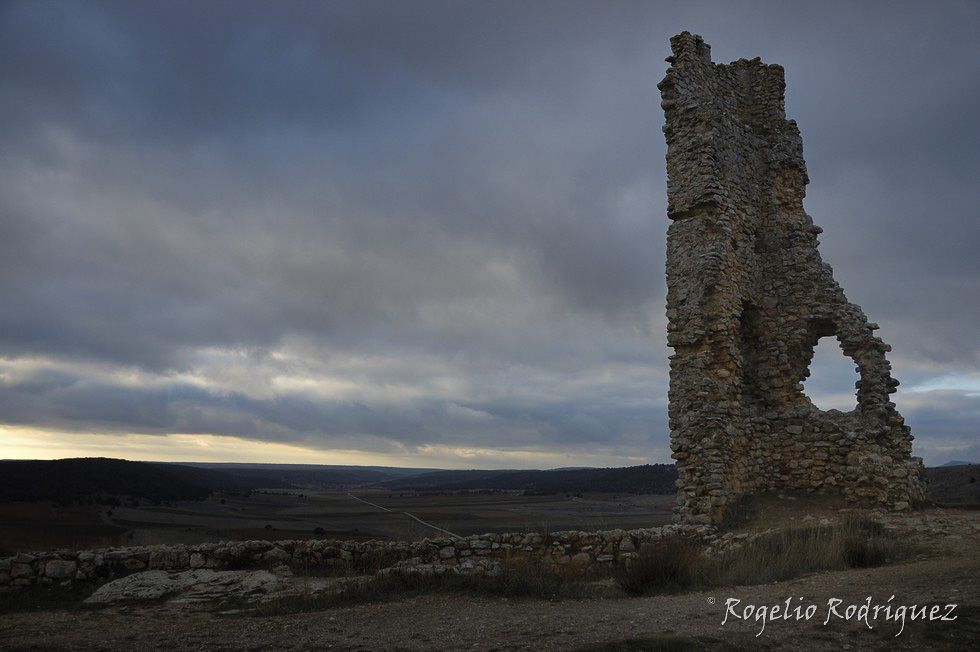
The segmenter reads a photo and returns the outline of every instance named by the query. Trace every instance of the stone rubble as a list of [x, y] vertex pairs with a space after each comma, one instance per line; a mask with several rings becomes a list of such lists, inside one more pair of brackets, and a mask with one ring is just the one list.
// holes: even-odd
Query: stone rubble
[[[853, 503], [904, 511], [926, 499], [925, 474], [920, 458], [911, 457], [912, 434], [889, 397], [897, 385], [885, 355], [891, 348], [873, 333], [878, 328], [855, 304], [849, 302], [818, 251], [817, 235], [822, 231], [802, 209], [807, 177], [798, 125], [785, 117], [783, 67], [744, 59], [725, 65], [711, 63], [710, 47], [698, 36], [685, 32], [671, 39], [670, 67], [659, 85], [666, 122], [668, 185], [667, 308], [670, 361], [669, 420], [671, 446], [679, 473], [676, 515], [681, 522], [718, 524], [740, 496], [786, 490], [840, 493]], [[819, 410], [803, 392], [815, 346], [821, 337], [835, 337], [860, 374], [856, 408], [848, 413]]]

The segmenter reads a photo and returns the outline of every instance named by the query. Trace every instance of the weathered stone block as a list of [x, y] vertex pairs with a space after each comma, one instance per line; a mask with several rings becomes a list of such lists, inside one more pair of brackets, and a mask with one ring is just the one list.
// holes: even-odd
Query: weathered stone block
[[72, 579], [77, 569], [77, 565], [75, 561], [59, 560], [52, 560], [45, 563], [44, 575], [49, 578], [59, 580]]
[[273, 548], [261, 554], [261, 560], [266, 563], [278, 563], [287, 564], [291, 562], [292, 558], [292, 554], [280, 548]]
[[9, 574], [14, 580], [26, 578], [30, 578], [34, 577], [34, 570], [30, 564], [20, 563], [14, 563]]
[[453, 546], [445, 546], [439, 549], [439, 557], [442, 559], [449, 559], [454, 557], [456, 553], [456, 548]]
[[592, 559], [591, 555], [585, 552], [581, 552], [571, 556], [570, 561], [572, 565], [579, 566], [585, 566], [591, 563]]

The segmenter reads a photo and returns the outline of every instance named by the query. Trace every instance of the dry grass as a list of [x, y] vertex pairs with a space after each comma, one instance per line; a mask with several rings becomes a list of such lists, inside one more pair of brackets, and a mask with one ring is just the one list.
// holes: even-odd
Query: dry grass
[[738, 547], [718, 554], [705, 556], [696, 544], [685, 540], [664, 541], [646, 548], [628, 563], [618, 566], [615, 576], [618, 584], [629, 594], [669, 593], [698, 587], [759, 584], [785, 580], [820, 571], [878, 566], [911, 557], [913, 549], [887, 534], [881, 524], [863, 516], [847, 516], [837, 525], [783, 529], [760, 537]]
[[758, 538], [738, 549], [723, 555], [717, 562], [708, 565], [709, 578], [721, 584], [755, 584], [783, 580], [818, 571], [878, 566], [911, 556], [911, 550], [899, 541], [887, 535], [881, 524], [865, 516], [848, 515], [839, 524], [786, 529]]

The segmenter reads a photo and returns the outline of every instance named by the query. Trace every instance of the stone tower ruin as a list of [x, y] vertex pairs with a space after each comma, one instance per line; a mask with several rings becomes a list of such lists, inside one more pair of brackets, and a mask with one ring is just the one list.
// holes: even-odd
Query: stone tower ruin
[[[884, 354], [891, 348], [873, 334], [876, 328], [857, 305], [850, 303], [819, 254], [817, 235], [822, 232], [802, 208], [807, 176], [797, 124], [784, 116], [784, 68], [744, 59], [725, 65], [711, 63], [709, 46], [698, 36], [686, 32], [671, 38], [670, 68], [659, 86], [666, 123], [668, 186], [667, 316], [670, 357], [669, 422], [672, 452], [679, 471], [677, 517], [685, 521], [718, 523], [739, 496], [777, 491], [836, 492], [857, 503], [904, 509], [925, 499], [925, 475], [920, 458], [911, 457], [911, 433], [889, 397], [897, 385]], [[802, 391], [816, 343], [823, 337], [835, 337], [859, 371], [856, 408], [849, 412], [819, 410]]]

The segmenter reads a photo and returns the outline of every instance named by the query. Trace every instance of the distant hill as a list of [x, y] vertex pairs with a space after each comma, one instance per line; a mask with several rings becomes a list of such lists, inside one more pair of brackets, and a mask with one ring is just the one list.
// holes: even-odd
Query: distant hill
[[421, 468], [351, 465], [301, 464], [247, 463], [184, 462], [180, 465], [226, 471], [256, 470], [271, 471], [338, 471], [377, 472], [390, 477], [403, 477], [413, 476], [441, 470], [434, 468]]
[[[193, 463], [192, 466], [219, 472], [241, 478], [247, 478], [259, 487], [283, 486], [310, 489], [340, 489], [371, 486], [385, 481], [414, 476], [435, 471], [435, 469], [415, 469], [396, 467], [334, 465], [216, 463]], [[263, 480], [278, 483], [274, 485], [260, 484]]]
[[392, 478], [392, 475], [380, 471], [329, 469], [268, 469], [257, 467], [214, 470], [218, 473], [249, 480], [261, 487], [282, 486], [310, 489], [336, 489], [369, 486]]
[[[51, 501], [74, 502], [87, 499], [104, 499], [110, 496], [131, 496], [153, 501], [197, 500], [218, 492], [264, 489], [309, 489], [342, 490], [357, 488], [451, 492], [490, 490], [516, 490], [534, 494], [577, 493], [588, 492], [674, 494], [677, 475], [675, 467], [669, 464], [647, 465], [619, 468], [573, 468], [546, 470], [448, 470], [318, 465], [228, 464], [180, 464], [156, 462], [139, 462], [107, 458], [77, 458], [58, 460], [0, 460], [0, 502], [23, 501]], [[952, 461], [942, 466], [927, 468], [930, 498], [937, 503], [980, 503], [980, 464]]]
[[432, 489], [438, 489], [458, 484], [473, 484], [480, 485], [495, 477], [515, 473], [515, 470], [440, 470], [421, 474], [413, 477], [392, 479], [379, 483], [383, 487], [387, 489], [413, 489], [417, 490]]
[[965, 503], [980, 504], [980, 464], [957, 464], [925, 469], [929, 482], [929, 495], [932, 500], [939, 503]]
[[961, 466], [974, 464], [966, 461], [959, 461], [953, 460], [941, 465], [942, 467]]
[[594, 468], [563, 470], [481, 471], [444, 471], [381, 483], [383, 487], [390, 489], [461, 491], [489, 489], [516, 490], [541, 494], [594, 492], [613, 493], [646, 493], [671, 494], [675, 492], [676, 470], [673, 465], [660, 464], [618, 468]]
[[76, 501], [83, 498], [113, 495], [139, 497], [151, 500], [183, 500], [203, 498], [218, 490], [245, 490], [255, 487], [254, 483], [245, 478], [208, 470], [172, 464], [138, 462], [107, 458], [76, 458], [57, 460], [0, 460], [0, 502], [49, 500]]
[[245, 491], [264, 488], [281, 489], [319, 489], [330, 490], [375, 487], [389, 490], [452, 491], [497, 490], [520, 490], [533, 494], [597, 492], [614, 493], [674, 493], [677, 470], [671, 465], [650, 465], [620, 468], [585, 468], [550, 470], [445, 470], [315, 465], [211, 464], [187, 465], [157, 462], [139, 462], [107, 458], [77, 458], [58, 460], [0, 460], [0, 502], [21, 501], [51, 501], [76, 502], [89, 499], [104, 500], [111, 496], [136, 497], [154, 501], [197, 500], [222, 491]]

